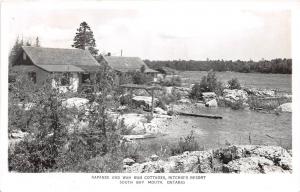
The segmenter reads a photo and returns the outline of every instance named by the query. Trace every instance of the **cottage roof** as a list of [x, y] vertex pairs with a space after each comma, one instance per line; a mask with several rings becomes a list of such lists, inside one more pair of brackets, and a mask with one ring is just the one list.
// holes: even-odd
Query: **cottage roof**
[[93, 70], [100, 66], [100, 65], [96, 60], [89, 52], [88, 50], [74, 49], [51, 48], [34, 47], [26, 46], [21, 47], [34, 64], [43, 69], [50, 72], [67, 72], [65, 71], [74, 72], [82, 72], [86, 71]]
[[148, 68], [146, 68], [145, 71], [145, 73], [160, 73], [158, 71]]
[[139, 71], [143, 65], [144, 67], [145, 65], [145, 72], [148, 73], [157, 73], [157, 71], [150, 69], [140, 58], [136, 57], [132, 57], [114, 56], [104, 56], [104, 59], [108, 64], [111, 68], [117, 71], [124, 72], [135, 71]]
[[174, 74], [178, 73], [177, 70], [173, 69], [174, 68], [164, 67], [158, 67], [156, 70], [161, 72], [165, 74]]

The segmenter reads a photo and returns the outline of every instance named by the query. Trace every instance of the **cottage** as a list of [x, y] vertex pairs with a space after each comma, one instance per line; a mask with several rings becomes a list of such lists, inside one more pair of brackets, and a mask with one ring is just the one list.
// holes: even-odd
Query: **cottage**
[[178, 74], [178, 71], [174, 69], [167, 67], [159, 67], [155, 69], [161, 73], [161, 74], [168, 75], [174, 75]]
[[114, 56], [104, 56], [102, 62], [106, 63], [109, 66], [114, 70], [120, 73], [125, 73], [133, 71], [140, 71], [143, 65], [145, 70], [144, 73], [152, 75], [154, 77], [156, 77], [156, 74], [159, 72], [149, 68], [140, 58], [136, 57], [132, 57]]
[[90, 86], [96, 71], [100, 68], [100, 64], [96, 60], [87, 50], [75, 49], [47, 48], [37, 47], [23, 46], [16, 59], [13, 63], [13, 71], [27, 74], [31, 80], [35, 83], [39, 84], [43, 84], [47, 77], [56, 74], [60, 74], [59, 82], [52, 80], [53, 86], [59, 86], [60, 89], [64, 91], [68, 90], [77, 91], [82, 89], [86, 86]]

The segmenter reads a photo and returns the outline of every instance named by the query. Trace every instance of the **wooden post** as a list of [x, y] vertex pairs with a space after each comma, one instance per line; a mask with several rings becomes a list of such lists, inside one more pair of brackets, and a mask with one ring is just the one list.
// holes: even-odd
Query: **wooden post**
[[130, 104], [132, 108], [133, 105], [133, 89], [131, 88], [129, 88], [130, 94]]
[[152, 100], [151, 113], [151, 114], [153, 118], [154, 104], [154, 89], [152, 89], [151, 92]]

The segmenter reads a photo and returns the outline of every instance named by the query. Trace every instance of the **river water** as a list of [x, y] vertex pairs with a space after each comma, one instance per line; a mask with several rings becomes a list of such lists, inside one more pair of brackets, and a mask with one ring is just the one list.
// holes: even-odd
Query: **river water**
[[[221, 146], [226, 143], [237, 144], [248, 144], [271, 145], [279, 145], [286, 148], [292, 148], [292, 113], [281, 113], [277, 115], [273, 113], [265, 113], [248, 110], [233, 110], [229, 108], [217, 107], [219, 108], [212, 108], [198, 107], [196, 113], [220, 115], [224, 119], [213, 119], [179, 116], [169, 122], [168, 126], [164, 128], [165, 136], [159, 137], [151, 140], [150, 142], [155, 142], [163, 144], [164, 142], [171, 143], [177, 143], [180, 137], [184, 137], [193, 131], [198, 143], [205, 148], [213, 148]], [[242, 85], [249, 87], [276, 89], [289, 93], [292, 93], [291, 79], [291, 75], [281, 74], [242, 73], [230, 72], [218, 72], [216, 73], [218, 80], [225, 82], [234, 77], [238, 78]], [[185, 78], [188, 83], [200, 82], [201, 77], [207, 74], [207, 72], [181, 72], [180, 75]]]
[[220, 107], [215, 109], [211, 108], [199, 108], [199, 113], [204, 114], [211, 114], [223, 116], [223, 119], [214, 119], [191, 117], [187, 117], [179, 116], [172, 120], [165, 130], [166, 135], [157, 139], [157, 143], [161, 139], [167, 140], [169, 143], [177, 142], [180, 137], [184, 137], [193, 131], [198, 143], [205, 148], [215, 148], [226, 143], [237, 144], [247, 144], [270, 145], [279, 145], [286, 148], [291, 148], [292, 144], [292, 117], [291, 113], [282, 113], [278, 115], [269, 113], [264, 113], [247, 110], [238, 110], [238, 111], [227, 108], [222, 108]]

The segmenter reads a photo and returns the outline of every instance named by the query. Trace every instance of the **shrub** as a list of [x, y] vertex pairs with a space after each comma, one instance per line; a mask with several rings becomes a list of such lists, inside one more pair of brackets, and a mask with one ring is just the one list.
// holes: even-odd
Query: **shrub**
[[[105, 155], [114, 154], [118, 147], [120, 139], [120, 131], [116, 125], [107, 115], [107, 110], [117, 106], [117, 97], [114, 86], [114, 76], [112, 72], [105, 69], [96, 73], [96, 83], [94, 87], [93, 92], [87, 93], [89, 98], [93, 98], [93, 102], [97, 103], [97, 105], [90, 105], [88, 114], [83, 113], [78, 110], [72, 109], [66, 109], [62, 103], [66, 98], [64, 94], [60, 92], [58, 88], [53, 88], [51, 84], [52, 79], [48, 79], [45, 84], [37, 89], [25, 89], [21, 86], [19, 81], [12, 85], [11, 93], [13, 97], [9, 101], [12, 106], [21, 99], [25, 102], [32, 102], [36, 106], [26, 113], [32, 114], [28, 130], [32, 138], [20, 142], [13, 147], [9, 149], [9, 171], [32, 172], [42, 172], [56, 170], [72, 170], [75, 166], [99, 155], [103, 156]], [[79, 130], [75, 129], [71, 134], [69, 127], [74, 121], [74, 118], [80, 119], [83, 114], [89, 121], [89, 129]], [[15, 118], [9, 117], [11, 125], [17, 124]], [[14, 116], [14, 112], [9, 114]]]
[[134, 125], [129, 127], [125, 125], [124, 120], [124, 118], [122, 118], [119, 124], [119, 128], [121, 136], [122, 135], [129, 135], [134, 134], [133, 130], [135, 127]]
[[132, 104], [132, 98], [130, 94], [125, 94], [127, 95], [121, 95], [120, 98], [120, 104], [123, 105], [128, 105]]
[[166, 86], [181, 86], [181, 84], [182, 80], [181, 80], [180, 76], [173, 76], [175, 75], [171, 76], [171, 78], [166, 78], [162, 80], [161, 85]]
[[149, 140], [150, 141], [144, 141], [142, 142], [136, 141], [136, 143], [125, 143], [121, 145], [121, 154], [119, 154], [125, 158], [130, 158], [134, 160], [138, 163], [143, 163], [141, 162], [149, 161], [149, 157], [154, 154], [158, 155], [162, 160], [162, 158], [167, 159], [170, 155], [170, 147], [169, 143], [165, 142], [162, 143], [158, 142], [153, 142]]
[[197, 84], [194, 84], [190, 93], [189, 97], [192, 99], [198, 100], [202, 99], [202, 92], [201, 87], [199, 83], [195, 83]]
[[132, 76], [130, 74], [126, 73], [121, 73], [118, 75], [119, 81], [120, 86], [122, 84], [124, 84], [133, 83]]
[[121, 151], [123, 158], [128, 158], [132, 159], [136, 162], [142, 162], [144, 158], [141, 153], [143, 151], [142, 146], [143, 145], [138, 145], [131, 143], [123, 143], [120, 148], [121, 148]]
[[81, 162], [77, 164], [67, 168], [64, 168], [64, 171], [71, 172], [75, 172], [94, 173], [118, 173], [122, 172], [123, 168], [123, 164], [122, 163], [123, 159], [121, 155], [120, 157], [119, 154], [111, 153], [110, 153], [103, 155], [104, 156], [99, 155], [87, 161]]
[[176, 147], [170, 149], [171, 151], [171, 155], [175, 155], [180, 154], [186, 151], [195, 151], [200, 150], [199, 144], [198, 143], [195, 139], [195, 137], [193, 131], [191, 131], [191, 133], [185, 137], [183, 138], [181, 137], [178, 142], [177, 146], [174, 146]]
[[26, 140], [22, 141], [15, 146], [13, 150], [9, 149], [9, 156], [8, 160], [9, 164], [9, 171], [28, 172], [43, 172], [54, 167], [55, 163], [55, 159], [57, 156], [57, 151], [55, 152], [52, 151], [56, 148], [54, 143], [50, 141], [53, 138], [46, 138], [48, 139], [40, 140]]
[[135, 71], [133, 72], [129, 72], [129, 76], [130, 75], [132, 79], [132, 83], [135, 84], [146, 84], [152, 81], [153, 81], [153, 80], [152, 76], [145, 73], [143, 73], [140, 71]]
[[146, 121], [148, 123], [150, 123], [151, 122], [153, 118], [152, 114], [149, 113], [145, 115]]
[[237, 78], [232, 78], [232, 79], [228, 81], [229, 89], [241, 89], [241, 86]]
[[180, 100], [181, 99], [181, 95], [180, 92], [175, 89], [177, 88], [172, 88], [171, 93], [172, 98], [176, 101]]
[[[56, 166], [56, 159], [59, 155], [59, 152], [64, 143], [67, 136], [67, 126], [71, 120], [67, 115], [67, 110], [63, 107], [62, 102], [64, 96], [56, 89], [52, 88], [50, 83], [48, 82], [34, 92], [29, 92], [31, 93], [30, 97], [27, 97], [23, 100], [27, 100], [30, 102], [35, 103], [35, 106], [27, 112], [31, 117], [29, 120], [27, 131], [34, 137], [29, 140], [25, 140], [15, 145], [15, 148], [10, 152], [9, 159], [9, 170], [25, 172], [43, 172]], [[15, 121], [15, 117], [11, 116], [9, 121]], [[24, 96], [28, 93], [25, 89]], [[14, 94], [15, 92], [10, 93]]]
[[218, 80], [217, 85], [214, 91], [217, 95], [222, 95], [223, 94], [223, 90], [225, 89], [222, 83], [223, 82], [219, 82]]
[[159, 100], [158, 105], [158, 107], [163, 108], [161, 109], [167, 110], [167, 105], [172, 104], [170, 103], [174, 103], [181, 99], [181, 95], [180, 92], [179, 92], [175, 90], [177, 89], [173, 88], [172, 87], [171, 94], [169, 94], [165, 91], [160, 92], [157, 96]]
[[200, 84], [197, 83], [193, 86], [191, 91], [189, 97], [196, 100], [201, 99], [202, 99], [202, 93], [205, 92], [214, 92], [219, 95], [221, 95], [224, 89], [222, 83], [217, 81], [217, 79], [215, 74], [212, 70], [208, 72], [207, 76], [203, 76], [200, 82]]
[[167, 115], [172, 116], [175, 114], [174, 110], [168, 110], [167, 113]]
[[200, 84], [201, 90], [203, 92], [210, 92], [215, 90], [217, 86], [217, 80], [215, 72], [214, 73], [211, 69], [206, 76], [202, 77]]

